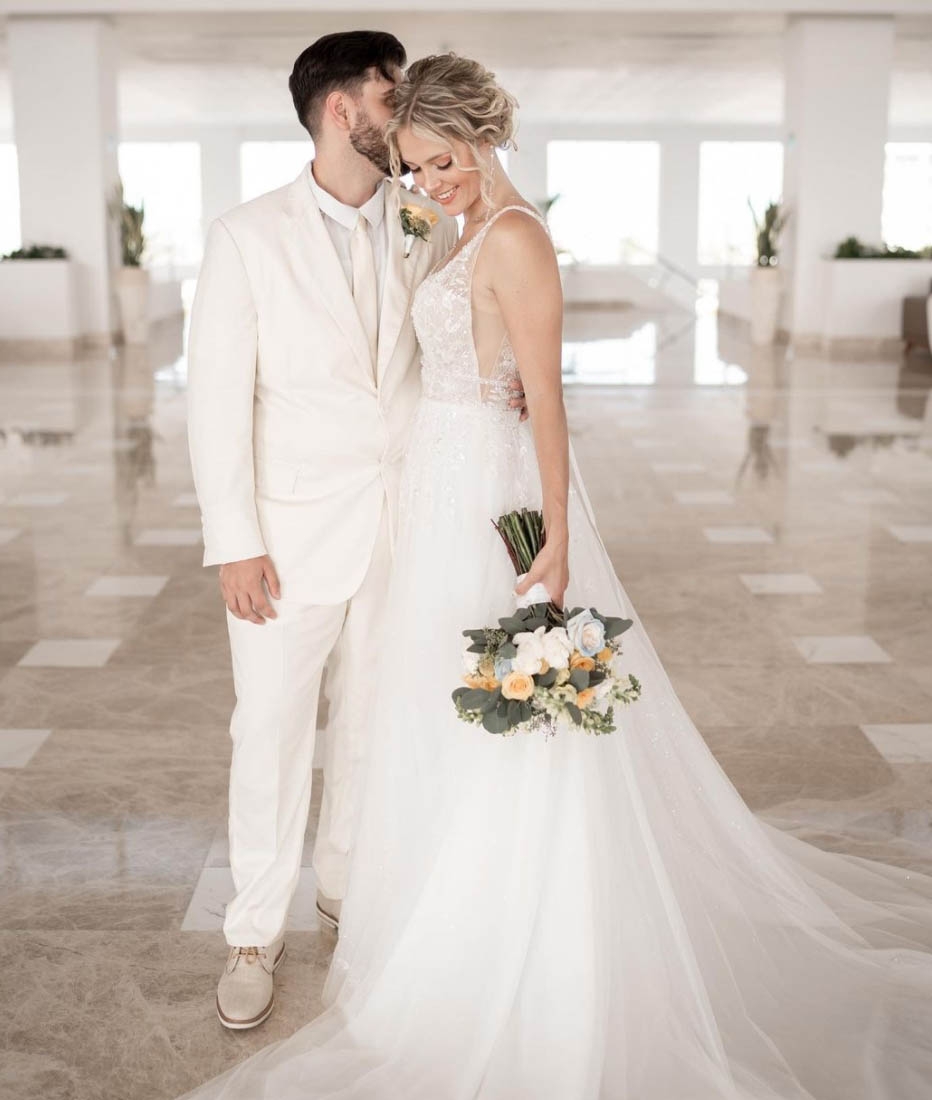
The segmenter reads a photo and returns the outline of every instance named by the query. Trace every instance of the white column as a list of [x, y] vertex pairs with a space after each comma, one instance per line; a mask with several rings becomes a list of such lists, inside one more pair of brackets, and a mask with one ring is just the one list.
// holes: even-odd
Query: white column
[[240, 132], [237, 128], [217, 126], [204, 131], [200, 138], [201, 156], [202, 226], [205, 233], [213, 220], [241, 202]]
[[109, 343], [115, 326], [111, 272], [119, 263], [117, 232], [107, 213], [107, 203], [120, 177], [117, 165], [117, 132], [116, 44], [109, 21], [99, 18], [51, 19], [11, 17], [7, 31], [13, 99], [13, 121], [19, 165], [20, 216], [23, 243], [63, 245], [77, 266], [78, 321], [83, 335], [94, 343]]
[[685, 137], [665, 137], [660, 143], [659, 248], [659, 255], [695, 277], [697, 270], [699, 183], [699, 140]]
[[791, 17], [786, 36], [784, 198], [790, 217], [783, 235], [781, 262], [786, 268], [784, 324], [795, 342], [815, 340], [821, 330], [822, 259], [832, 254], [839, 241], [853, 235], [871, 243], [879, 243], [881, 234], [881, 206], [890, 81], [894, 44], [893, 17], [802, 17]]
[[547, 136], [545, 132], [529, 127], [520, 129], [516, 137], [518, 149], [509, 151], [509, 176], [517, 189], [525, 198], [534, 203], [539, 203], [549, 196], [547, 181]]

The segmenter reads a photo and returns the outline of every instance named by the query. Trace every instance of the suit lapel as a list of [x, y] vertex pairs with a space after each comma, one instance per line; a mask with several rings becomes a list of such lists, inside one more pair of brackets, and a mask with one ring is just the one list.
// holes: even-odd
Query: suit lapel
[[404, 239], [400, 219], [403, 192], [393, 191], [390, 186], [386, 186], [386, 205], [385, 216], [388, 220], [388, 253], [386, 259], [386, 278], [381, 310], [378, 347], [377, 379], [380, 386], [391, 360], [403, 326], [408, 316], [412, 290], [430, 257], [430, 249], [427, 242], [416, 241], [409, 257], [405, 258], [403, 253]]
[[368, 381], [374, 382], [368, 341], [352, 296], [352, 292], [306, 175], [311, 170], [309, 164], [292, 186], [292, 213], [310, 239], [309, 261], [307, 267], [316, 284], [325, 306], [350, 346]]

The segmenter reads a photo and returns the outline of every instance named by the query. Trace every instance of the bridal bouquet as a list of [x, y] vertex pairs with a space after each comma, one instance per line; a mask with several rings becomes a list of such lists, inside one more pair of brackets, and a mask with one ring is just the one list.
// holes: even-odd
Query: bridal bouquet
[[[488, 732], [501, 735], [540, 731], [553, 735], [560, 722], [596, 735], [614, 732], [614, 705], [634, 702], [642, 691], [638, 679], [622, 671], [620, 636], [633, 625], [632, 620], [605, 616], [592, 608], [562, 609], [553, 604], [542, 585], [534, 585], [512, 614], [498, 620], [498, 625], [462, 631], [469, 642], [464, 653], [464, 685], [452, 692], [457, 714], [463, 721], [480, 725]], [[525, 509], [504, 515], [494, 525], [503, 539], [521, 581], [545, 541], [542, 513]]]

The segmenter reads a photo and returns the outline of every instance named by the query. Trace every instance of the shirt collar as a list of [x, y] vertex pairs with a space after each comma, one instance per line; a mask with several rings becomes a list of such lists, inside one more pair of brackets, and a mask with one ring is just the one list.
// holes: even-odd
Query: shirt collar
[[320, 210], [348, 230], [354, 229], [361, 213], [372, 226], [378, 226], [383, 219], [385, 204], [385, 190], [384, 183], [377, 188], [373, 196], [359, 208], [348, 205], [340, 201], [319, 185], [314, 176], [312, 163], [308, 175], [310, 187], [317, 201]]

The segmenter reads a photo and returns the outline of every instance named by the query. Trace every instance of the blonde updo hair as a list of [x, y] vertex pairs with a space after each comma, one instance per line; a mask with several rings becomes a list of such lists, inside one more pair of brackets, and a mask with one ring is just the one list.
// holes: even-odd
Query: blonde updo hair
[[461, 164], [453, 157], [458, 169], [479, 171], [481, 178], [481, 195], [486, 206], [491, 206], [492, 167], [480, 153], [480, 144], [488, 143], [497, 148], [517, 148], [514, 141], [517, 101], [496, 82], [494, 74], [475, 61], [449, 53], [429, 56], [412, 63], [394, 94], [394, 113], [386, 130], [392, 176], [397, 182], [402, 170], [402, 160], [397, 141], [397, 133], [407, 127], [422, 137], [443, 141], [457, 140], [467, 145], [474, 154], [476, 168]]

